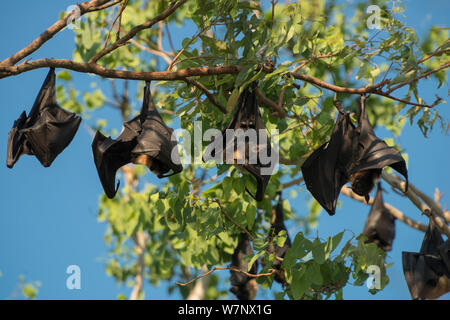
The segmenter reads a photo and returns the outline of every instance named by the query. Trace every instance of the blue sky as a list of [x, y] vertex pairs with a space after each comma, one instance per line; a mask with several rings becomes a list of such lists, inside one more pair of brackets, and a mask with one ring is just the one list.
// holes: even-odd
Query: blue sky
[[[0, 133], [4, 143], [0, 145], [0, 271], [0, 299], [10, 298], [18, 283], [18, 276], [23, 275], [29, 280], [38, 280], [42, 282], [38, 298], [43, 299], [115, 299], [121, 292], [128, 296], [132, 289], [125, 286], [118, 286], [113, 278], [107, 276], [104, 269], [108, 251], [103, 239], [107, 225], [97, 222], [98, 200], [102, 191], [92, 158], [91, 147], [92, 138], [82, 125], [71, 145], [56, 160], [50, 168], [43, 168], [34, 157], [23, 156], [12, 170], [6, 167], [6, 145], [8, 133], [14, 121], [24, 109], [29, 111], [48, 69], [39, 69], [0, 81], [1, 110]], [[428, 138], [424, 138], [415, 124], [408, 123], [398, 141], [409, 155], [409, 174], [411, 182], [431, 196], [437, 186], [445, 194], [441, 202], [450, 206], [449, 136], [443, 136], [438, 125]], [[62, 10], [73, 4], [72, 0], [57, 0], [33, 1], [17, 0], [3, 3], [0, 24], [3, 45], [0, 48], [0, 59], [4, 59], [25, 46], [56, 20]], [[368, 293], [366, 287], [347, 287], [344, 291], [344, 299], [410, 299], [401, 266], [401, 251], [418, 251], [424, 234], [397, 222], [397, 238], [387, 260], [395, 265], [389, 269], [390, 283], [383, 292], [374, 296]], [[323, 238], [347, 229], [357, 234], [362, 231], [369, 207], [341, 196], [343, 207], [332, 218], [322, 212], [319, 222], [319, 236]], [[446, 1], [405, 1], [407, 24], [423, 34], [432, 24], [448, 28], [448, 11], [450, 4]], [[36, 59], [48, 57], [59, 58], [71, 58], [74, 47], [74, 32], [65, 29], [28, 58]], [[389, 190], [384, 196], [385, 200], [413, 218], [426, 224], [426, 220], [410, 202]], [[73, 264], [80, 265], [82, 274], [81, 290], [66, 290], [66, 267]], [[102, 87], [106, 87], [104, 80], [84, 74], [73, 74], [76, 90], [88, 90], [91, 81], [97, 81]], [[166, 283], [158, 287], [145, 286], [147, 299], [179, 298], [178, 294], [167, 296]], [[434, 81], [428, 80], [419, 87], [426, 101], [432, 101], [435, 91]], [[290, 203], [300, 214], [310, 197], [306, 192], [302, 192]], [[107, 118], [120, 130], [120, 119], [118, 114], [111, 110], [104, 110], [100, 116]], [[193, 34], [195, 30], [186, 29], [175, 35], [175, 44], [179, 46], [183, 36]], [[438, 106], [442, 116], [450, 121], [450, 105], [446, 103]], [[448, 95], [448, 85], [444, 85], [438, 92], [445, 100]], [[156, 179], [150, 177], [149, 182], [156, 183]], [[291, 235], [296, 233], [296, 229], [290, 229]], [[443, 299], [450, 299], [449, 293]], [[261, 293], [260, 298], [267, 297]]]

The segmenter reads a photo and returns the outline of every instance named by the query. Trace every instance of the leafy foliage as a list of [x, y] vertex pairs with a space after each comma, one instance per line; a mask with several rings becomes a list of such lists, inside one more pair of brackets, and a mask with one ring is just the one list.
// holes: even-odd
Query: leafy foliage
[[[146, 182], [143, 168], [134, 167], [134, 176], [113, 200], [102, 197], [100, 201], [99, 220], [107, 223], [108, 228], [105, 240], [111, 249], [105, 272], [120, 282], [132, 285], [138, 272], [139, 254], [136, 250], [136, 237], [139, 232], [146, 235], [143, 259], [146, 279], [154, 286], [163, 281], [187, 281], [202, 273], [205, 267], [229, 265], [242, 226], [252, 235], [255, 254], [251, 259], [249, 268], [258, 258], [267, 262], [260, 273], [267, 272], [276, 257], [267, 253], [267, 237], [277, 192], [283, 188], [282, 184], [299, 175], [301, 165], [311, 151], [327, 140], [333, 127], [335, 114], [331, 96], [317, 86], [306, 82], [298, 89], [290, 71], [299, 65], [298, 72], [347, 87], [361, 87], [379, 82], [387, 76], [392, 77], [391, 87], [414, 78], [444, 63], [448, 57], [447, 53], [439, 54], [421, 64], [418, 60], [426, 54], [449, 48], [448, 30], [433, 28], [421, 42], [414, 30], [404, 25], [401, 20], [401, 7], [388, 8], [388, 1], [370, 1], [381, 7], [383, 30], [373, 34], [367, 29], [365, 12], [368, 2], [364, 1], [349, 7], [348, 3], [320, 0], [279, 3], [272, 9], [269, 2], [230, 0], [190, 0], [161, 24], [138, 35], [133, 43], [121, 47], [98, 61], [103, 67], [136, 71], [161, 71], [179, 54], [173, 68], [212, 67], [234, 64], [243, 67], [238, 75], [214, 75], [194, 78], [215, 95], [215, 99], [229, 112], [226, 116], [208, 99], [202, 100], [202, 92], [182, 81], [160, 81], [153, 96], [165, 119], [178, 119], [175, 124], [192, 133], [195, 121], [201, 121], [204, 130], [224, 127], [242, 89], [253, 81], [259, 81], [259, 87], [269, 99], [276, 101], [283, 94], [286, 118], [276, 117], [268, 107], [261, 110], [267, 129], [279, 129], [280, 158], [289, 165], [281, 165], [278, 173], [271, 178], [264, 201], [257, 203], [244, 191], [246, 187], [254, 191], [254, 183], [250, 177], [227, 165], [188, 165], [181, 174], [170, 177], [165, 185], [147, 185], [139, 192], [137, 186]], [[295, 239], [282, 264], [287, 285], [275, 294], [275, 298], [308, 299], [342, 299], [344, 287], [349, 284], [361, 286], [368, 277], [366, 270], [369, 265], [378, 265], [382, 272], [382, 289], [388, 282], [384, 253], [373, 244], [365, 244], [363, 237], [351, 238], [337, 251], [345, 233], [340, 233], [325, 240], [308, 238], [309, 229], [316, 227], [321, 207], [312, 200], [308, 212], [302, 215], [293, 210], [288, 199], [283, 202], [285, 214], [295, 228]], [[80, 93], [70, 85], [73, 77], [64, 70], [58, 77], [67, 83], [58, 88], [58, 99], [63, 107], [95, 119], [89, 126], [115, 134], [121, 128], [109, 128], [106, 120], [96, 117], [97, 113], [112, 101], [126, 121], [133, 113], [133, 98], [123, 99], [113, 91], [113, 97], [94, 84], [91, 92]], [[385, 128], [395, 136], [399, 136], [406, 120], [416, 123], [425, 136], [438, 120], [445, 131], [449, 126], [435, 109], [408, 107], [403, 103], [375, 95], [367, 102], [371, 124]], [[110, 25], [117, 15], [117, 7], [89, 13], [76, 31], [74, 61], [86, 62], [102, 47], [108, 36], [111, 43], [116, 40], [116, 32], [109, 32]], [[159, 14], [169, 1], [128, 1], [121, 22], [121, 30], [127, 30]], [[173, 31], [196, 30], [194, 34], [187, 34], [181, 44], [182, 48], [162, 49], [160, 33], [170, 42], [164, 23]], [[228, 275], [211, 274], [205, 298], [215, 299], [227, 295], [222, 286]], [[416, 82], [411, 82], [404, 91], [404, 100], [422, 102]], [[342, 94], [343, 105], [354, 111], [357, 96]], [[261, 289], [271, 289], [274, 275], [256, 279]], [[178, 290], [186, 298], [193, 286], [171, 285], [169, 291]], [[447, 80], [445, 70], [431, 74], [440, 86]], [[282, 245], [287, 234], [279, 234], [272, 240]], [[305, 189], [297, 187], [291, 193], [292, 198]], [[266, 74], [261, 66], [272, 67], [275, 71]]]

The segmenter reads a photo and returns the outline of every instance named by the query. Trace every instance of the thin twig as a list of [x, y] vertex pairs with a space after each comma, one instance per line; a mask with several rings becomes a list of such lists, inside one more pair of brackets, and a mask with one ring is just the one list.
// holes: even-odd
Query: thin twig
[[120, 37], [120, 27], [122, 14], [126, 7], [128, 3], [128, 0], [123, 0], [118, 14], [111, 25], [109, 30], [104, 44], [104, 49], [107, 46], [109, 41], [111, 32], [114, 26], [119, 19], [119, 21], [118, 30], [116, 35], [116, 39], [117, 41]]
[[213, 268], [207, 272], [199, 276], [198, 276], [191, 280], [185, 283], [175, 282], [175, 284], [182, 286], [186, 286], [196, 281], [197, 280], [209, 275], [215, 271], [218, 270], [228, 270], [244, 274], [249, 277], [252, 278], [258, 278], [263, 277], [270, 276], [276, 273], [278, 271], [275, 269], [269, 269], [267, 273], [255, 274], [250, 273], [243, 271], [238, 268], [234, 267], [215, 267]]
[[303, 182], [304, 180], [304, 178], [302, 177], [295, 179], [287, 183], [282, 184], [281, 187], [283, 189], [285, 189], [295, 185], [297, 185]]
[[394, 87], [390, 88], [386, 93], [389, 94], [398, 89], [404, 86], [412, 83], [423, 78], [430, 76], [430, 75], [439, 71], [447, 68], [450, 67], [450, 62], [447, 62], [434, 69], [430, 70], [429, 71], [424, 73], [421, 75], [417, 76], [412, 79], [399, 84]]
[[184, 81], [189, 84], [193, 85], [202, 91], [208, 98], [222, 113], [226, 114], [227, 112], [226, 108], [224, 107], [217, 101], [212, 93], [208, 91], [208, 90], [204, 85], [197, 81], [192, 79], [186, 78], [185, 77]]
[[180, 56], [192, 42], [198, 38], [206, 29], [210, 27], [210, 25], [203, 27], [195, 36], [191, 38], [188, 42], [177, 54], [169, 65], [166, 71], [171, 71], [172, 68], [174, 64]]
[[250, 240], [254, 242], [254, 238], [246, 228], [242, 226], [238, 223], [226, 213], [226, 212], [218, 199], [213, 200], [218, 204], [222, 214], [231, 222], [245, 233], [248, 235]]
[[139, 42], [132, 39], [131, 38], [130, 43], [134, 45], [140, 49], [148, 52], [152, 54], [157, 55], [163, 58], [166, 63], [168, 64], [171, 62], [171, 58], [170, 57], [165, 51], [155, 50], [145, 46], [139, 43]]
[[106, 55], [120, 47], [124, 45], [130, 40], [137, 34], [141, 31], [150, 28], [157, 23], [165, 19], [173, 13], [182, 5], [188, 0], [179, 0], [181, 1], [171, 3], [171, 5], [159, 15], [156, 17], [147, 21], [144, 23], [134, 27], [126, 34], [121, 38], [112, 44], [107, 47], [103, 49], [95, 55], [89, 61], [89, 63], [94, 63]]
[[[72, 17], [76, 12], [74, 9], [72, 12], [68, 14], [64, 17], [60, 19], [47, 29], [40, 35], [28, 45], [24, 48], [6, 59], [0, 62], [0, 66], [12, 66], [37, 50], [45, 43], [49, 40], [56, 34], [65, 28]], [[82, 3], [78, 5], [80, 12], [80, 16], [90, 12], [101, 10], [118, 3], [118, 1], [108, 4], [112, 0], [90, 0]]]

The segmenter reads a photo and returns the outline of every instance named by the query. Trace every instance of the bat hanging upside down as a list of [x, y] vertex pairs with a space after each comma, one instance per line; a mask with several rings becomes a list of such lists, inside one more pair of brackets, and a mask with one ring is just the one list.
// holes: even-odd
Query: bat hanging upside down
[[344, 110], [339, 101], [334, 102], [339, 112], [330, 140], [315, 150], [306, 160], [301, 167], [306, 186], [313, 196], [330, 215], [334, 215], [337, 202], [341, 189], [347, 182], [351, 182], [353, 191], [363, 197], [368, 201], [370, 192], [376, 183], [384, 167], [389, 166], [404, 176], [406, 180], [406, 189], [407, 191], [408, 176], [406, 163], [401, 154], [396, 148], [388, 146], [385, 142], [376, 136], [367, 116], [365, 102], [366, 97], [362, 95], [357, 109], [358, 121], [357, 127], [352, 123], [349, 112]]
[[172, 141], [172, 136], [173, 130], [167, 127], [158, 112], [152, 100], [149, 81], [147, 82], [144, 91], [144, 97], [140, 114], [131, 120], [124, 123], [123, 131], [117, 139], [113, 139], [104, 136], [101, 132], [97, 131], [96, 135], [92, 144], [94, 159], [100, 179], [106, 194], [109, 198], [113, 198], [117, 191], [119, 185], [115, 186], [115, 175], [117, 170], [128, 163], [141, 164], [146, 166], [160, 178], [166, 177], [170, 175], [178, 173], [182, 171], [182, 165], [180, 164], [176, 141]]
[[7, 167], [11, 169], [23, 154], [32, 155], [36, 157], [44, 167], [49, 167], [55, 159], [70, 143], [74, 137], [79, 127], [81, 121], [81, 117], [60, 107], [57, 103], [56, 96], [56, 77], [54, 68], [51, 68], [42, 86], [28, 115], [23, 111], [19, 118], [15, 122], [8, 136], [7, 157]]
[[[245, 88], [236, 104], [233, 116], [230, 122], [222, 131], [222, 136], [209, 144], [205, 150], [203, 157], [204, 162], [208, 161], [211, 157], [215, 158], [216, 156], [220, 158], [226, 163], [232, 162], [241, 172], [253, 175], [257, 182], [257, 190], [255, 195], [246, 190], [252, 197], [258, 201], [262, 201], [271, 175], [263, 173], [263, 168], [270, 168], [271, 163], [266, 165], [261, 163], [260, 158], [260, 154], [271, 155], [271, 145], [268, 137], [263, 141], [259, 139], [260, 132], [266, 133], [266, 129], [260, 113], [256, 98], [256, 83], [254, 83]], [[227, 129], [235, 130], [236, 136], [239, 137], [238, 130], [244, 134], [245, 141], [240, 140], [246, 144], [243, 146], [236, 146], [236, 142], [241, 141], [235, 137], [227, 142]], [[256, 143], [250, 143], [245, 135], [252, 132], [248, 130], [255, 130]], [[226, 155], [230, 152], [230, 156]]]

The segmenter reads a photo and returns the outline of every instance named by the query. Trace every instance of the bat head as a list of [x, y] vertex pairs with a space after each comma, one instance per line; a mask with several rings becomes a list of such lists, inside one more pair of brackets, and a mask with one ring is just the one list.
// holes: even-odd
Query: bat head
[[366, 196], [371, 192], [375, 185], [381, 174], [381, 169], [371, 169], [367, 170], [364, 170], [356, 172], [350, 175], [349, 179], [351, 184], [351, 189], [357, 194], [361, 196]]

